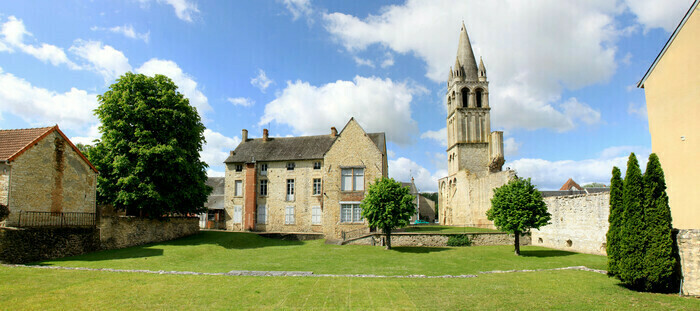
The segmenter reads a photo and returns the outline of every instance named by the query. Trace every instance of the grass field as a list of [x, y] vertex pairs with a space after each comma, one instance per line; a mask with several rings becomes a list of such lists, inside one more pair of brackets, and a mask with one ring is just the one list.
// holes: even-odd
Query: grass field
[[39, 263], [43, 265], [101, 268], [226, 272], [232, 270], [279, 270], [312, 271], [316, 273], [347, 274], [359, 273], [393, 275], [418, 274], [434, 275], [453, 274], [477, 274], [475, 278], [419, 279], [393, 278], [214, 276], [146, 274], [6, 267], [0, 266], [0, 309], [24, 310], [107, 309], [257, 309], [363, 309], [382, 310], [419, 309], [423, 310], [484, 309], [571, 309], [578, 310], [601, 309], [671, 309], [700, 310], [700, 299], [667, 295], [634, 292], [618, 285], [617, 281], [599, 273], [567, 270], [494, 274], [479, 274], [478, 271], [547, 268], [581, 265], [605, 270], [605, 257], [552, 250], [536, 247], [523, 247], [523, 257], [513, 255], [511, 246], [490, 246], [455, 248], [397, 248], [389, 252], [380, 247], [325, 245], [322, 240], [301, 242], [269, 239], [246, 233], [203, 232], [197, 235], [170, 242], [118, 250], [113, 250]]
[[404, 232], [411, 232], [434, 233], [468, 233], [491, 232], [500, 232], [497, 230], [487, 228], [469, 227], [444, 226], [442, 225], [419, 225], [417, 226], [411, 226], [404, 229]]
[[513, 255], [513, 246], [491, 246], [454, 248], [450, 247], [396, 247], [389, 252], [380, 247], [353, 245], [342, 246], [325, 244], [323, 240], [303, 241], [286, 241], [261, 237], [250, 233], [216, 232], [202, 232], [197, 235], [169, 242], [117, 250], [104, 251], [40, 263], [47, 265], [98, 268], [165, 270], [207, 272], [225, 272], [237, 270], [312, 271], [316, 273], [402, 275], [414, 274], [437, 275], [447, 275], [473, 274], [480, 271], [551, 268], [582, 265], [597, 269], [606, 269], [606, 257], [574, 253], [530, 246], [523, 247], [521, 257]]

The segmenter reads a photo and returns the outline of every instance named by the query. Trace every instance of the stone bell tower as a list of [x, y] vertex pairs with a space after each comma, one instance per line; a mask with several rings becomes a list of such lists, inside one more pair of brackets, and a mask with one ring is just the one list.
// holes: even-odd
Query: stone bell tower
[[490, 113], [488, 83], [484, 62], [480, 59], [478, 68], [465, 25], [462, 23], [455, 65], [449, 71], [446, 96], [447, 108], [448, 174], [452, 175], [459, 171], [466, 170], [469, 175], [484, 176], [491, 172], [501, 171], [504, 162], [502, 132], [490, 132]]

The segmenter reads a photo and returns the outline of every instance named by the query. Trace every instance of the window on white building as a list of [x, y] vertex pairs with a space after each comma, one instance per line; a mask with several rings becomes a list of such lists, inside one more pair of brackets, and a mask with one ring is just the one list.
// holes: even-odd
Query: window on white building
[[341, 208], [340, 223], [360, 223], [364, 220], [362, 220], [360, 204], [359, 201], [355, 203], [341, 203]]
[[242, 186], [242, 180], [236, 180], [235, 183], [234, 195], [237, 196], [241, 196], [243, 195]]
[[347, 168], [341, 170], [341, 191], [364, 191], [364, 168]]
[[233, 223], [238, 224], [240, 224], [242, 221], [242, 206], [234, 206], [233, 219]]
[[266, 205], [258, 205], [257, 214], [257, 223], [260, 224], [266, 224], [267, 222], [267, 212]]
[[260, 181], [260, 190], [259, 192], [260, 196], [267, 196], [268, 192], [268, 181], [269, 180], [263, 179], [261, 180]]
[[321, 189], [322, 189], [321, 185], [321, 180], [320, 178], [316, 179], [317, 178], [313, 179], [313, 195], [321, 195]]
[[268, 165], [266, 164], [260, 164], [260, 175], [267, 175], [268, 167]]
[[291, 224], [295, 224], [295, 219], [294, 208], [293, 206], [289, 206], [285, 208], [285, 224], [289, 225]]
[[322, 211], [320, 206], [313, 206], [312, 209], [312, 225], [320, 225], [321, 223], [321, 219]]
[[286, 197], [286, 201], [294, 201], [295, 188], [294, 179], [289, 179], [287, 180]]

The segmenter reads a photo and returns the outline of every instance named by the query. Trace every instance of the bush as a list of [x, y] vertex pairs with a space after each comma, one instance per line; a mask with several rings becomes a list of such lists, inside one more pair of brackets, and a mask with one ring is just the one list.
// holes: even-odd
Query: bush
[[465, 234], [460, 234], [462, 235], [451, 235], [448, 237], [447, 246], [457, 246], [455, 247], [464, 246], [471, 246], [472, 242], [469, 237], [469, 236]]
[[0, 222], [5, 220], [9, 215], [10, 212], [8, 207], [2, 204], [0, 204]]

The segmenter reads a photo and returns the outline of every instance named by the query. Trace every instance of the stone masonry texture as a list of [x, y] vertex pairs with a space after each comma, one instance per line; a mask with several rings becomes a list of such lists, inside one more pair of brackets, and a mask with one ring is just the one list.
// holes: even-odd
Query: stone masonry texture
[[[454, 235], [463, 235], [458, 233], [450, 234], [438, 234], [416, 233], [393, 233], [391, 238], [392, 246], [430, 247], [446, 247], [449, 236]], [[503, 245], [514, 245], [514, 237], [512, 234], [496, 232], [498, 233], [466, 233], [472, 242], [472, 246]], [[346, 243], [352, 245], [380, 245], [379, 241], [386, 235], [377, 233]], [[521, 245], [531, 245], [530, 234], [521, 235], [520, 242]]]
[[683, 276], [683, 283], [682, 292], [686, 295], [691, 295], [700, 296], [700, 229], [680, 229], [677, 235], [677, 240], [681, 261]]

